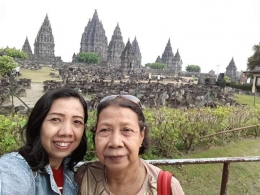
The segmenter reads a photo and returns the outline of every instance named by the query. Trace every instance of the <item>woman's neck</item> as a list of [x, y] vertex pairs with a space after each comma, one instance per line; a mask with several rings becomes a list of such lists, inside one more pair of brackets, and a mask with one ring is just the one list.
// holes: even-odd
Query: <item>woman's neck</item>
[[53, 159], [49, 158], [49, 163], [51, 167], [51, 168], [55, 169], [59, 169], [62, 163], [63, 159]]
[[136, 193], [140, 190], [146, 175], [146, 171], [144, 166], [142, 162], [140, 161], [139, 163], [132, 168], [126, 170], [122, 173], [116, 173], [110, 172], [105, 168], [104, 176], [105, 176], [106, 187], [109, 192], [111, 195], [115, 193], [118, 194], [126, 194], [124, 195], [132, 194], [132, 192], [136, 192]]

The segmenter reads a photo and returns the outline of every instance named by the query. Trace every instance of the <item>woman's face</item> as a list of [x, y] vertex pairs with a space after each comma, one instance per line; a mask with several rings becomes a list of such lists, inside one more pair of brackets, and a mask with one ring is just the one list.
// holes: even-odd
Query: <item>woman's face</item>
[[59, 168], [59, 166], [63, 159], [65, 157], [72, 153], [78, 146], [82, 138], [85, 126], [84, 123], [84, 112], [81, 102], [76, 98], [70, 97], [68, 98], [60, 98], [55, 100], [52, 105], [49, 111], [42, 124], [41, 131], [41, 142], [43, 147], [49, 155], [49, 159], [51, 167], [55, 168]]
[[130, 109], [122, 107], [114, 106], [108, 106], [107, 108], [103, 109], [99, 115], [99, 119], [97, 123], [97, 127], [96, 131], [95, 140], [96, 153], [101, 163], [103, 163], [110, 170], [118, 171], [123, 170], [132, 164], [139, 163], [139, 149], [141, 145], [144, 138], [144, 131], [140, 132], [137, 114]]

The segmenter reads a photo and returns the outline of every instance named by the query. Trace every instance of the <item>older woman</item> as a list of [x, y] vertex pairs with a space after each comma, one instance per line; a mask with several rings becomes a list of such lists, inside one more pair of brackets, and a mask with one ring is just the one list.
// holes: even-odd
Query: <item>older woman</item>
[[[136, 195], [157, 194], [157, 181], [159, 173], [161, 169], [150, 164], [140, 158], [139, 155], [144, 153], [148, 147], [148, 128], [145, 122], [145, 118], [143, 114], [140, 102], [136, 97], [129, 95], [111, 95], [102, 99], [97, 109], [97, 120], [96, 125], [93, 131], [96, 154], [99, 160], [94, 162], [87, 162], [80, 167], [76, 176], [76, 180], [80, 186], [80, 194], [85, 195], [93, 194], [126, 195]], [[181, 195], [184, 194], [182, 189], [177, 179], [173, 177], [171, 179], [171, 194]]]
[[87, 105], [83, 97], [74, 90], [62, 88], [50, 91], [45, 94], [38, 100], [33, 109], [26, 125], [25, 132], [26, 142], [24, 146], [20, 148], [18, 152], [14, 152], [3, 155], [0, 159], [0, 195], [55, 195], [59, 194], [70, 195], [75, 195], [78, 191], [78, 187], [74, 179], [74, 167], [79, 161], [83, 160], [86, 150], [86, 145], [85, 126], [88, 117], [87, 110]]

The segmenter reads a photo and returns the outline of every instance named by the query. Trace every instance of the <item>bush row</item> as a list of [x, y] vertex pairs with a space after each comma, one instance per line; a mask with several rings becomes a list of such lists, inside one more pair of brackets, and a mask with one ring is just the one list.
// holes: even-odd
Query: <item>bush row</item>
[[244, 91], [252, 91], [252, 84], [241, 84], [232, 82], [228, 85], [231, 87], [236, 89], [240, 89]]
[[[255, 107], [239, 106], [241, 107], [219, 107], [215, 109], [207, 108], [189, 110], [184, 112], [180, 110], [168, 108], [152, 109], [145, 109], [144, 112], [147, 120], [147, 124], [150, 130], [150, 137], [151, 147], [148, 153], [143, 157], [147, 159], [160, 158], [173, 158], [181, 153], [190, 151], [200, 147], [206, 147], [236, 139], [239, 139], [250, 136], [259, 136], [259, 128], [252, 128], [241, 131], [203, 138], [206, 135], [217, 133], [226, 130], [258, 124], [260, 123], [260, 110]], [[14, 115], [16, 116], [0, 116], [0, 155], [7, 152], [18, 149], [22, 145], [21, 136], [21, 129], [25, 124], [26, 118], [23, 116]], [[94, 111], [89, 113], [88, 128], [87, 134], [88, 142], [88, 151], [85, 157], [85, 160], [89, 160], [95, 157], [91, 131], [90, 130], [95, 125], [96, 112]]]

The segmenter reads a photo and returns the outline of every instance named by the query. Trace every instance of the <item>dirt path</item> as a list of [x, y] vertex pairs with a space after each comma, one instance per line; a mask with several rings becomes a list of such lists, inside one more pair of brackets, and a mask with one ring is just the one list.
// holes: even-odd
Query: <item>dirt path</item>
[[[33, 107], [38, 99], [44, 94], [43, 89], [43, 84], [41, 83], [31, 83], [31, 89], [26, 89], [27, 95], [27, 97], [21, 97], [22, 101], [24, 101], [29, 107]], [[14, 105], [17, 106], [21, 105], [25, 106], [24, 105], [18, 98], [14, 97]]]

